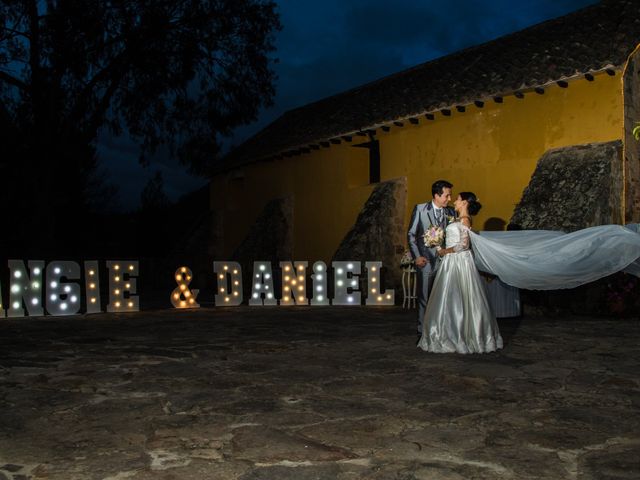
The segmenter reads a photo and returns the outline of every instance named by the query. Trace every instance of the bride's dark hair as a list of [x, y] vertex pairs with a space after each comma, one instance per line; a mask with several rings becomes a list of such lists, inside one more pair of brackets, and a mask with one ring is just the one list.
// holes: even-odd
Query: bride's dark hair
[[468, 211], [470, 215], [475, 215], [479, 212], [482, 207], [481, 203], [477, 199], [476, 195], [472, 192], [459, 192], [461, 199], [468, 202]]

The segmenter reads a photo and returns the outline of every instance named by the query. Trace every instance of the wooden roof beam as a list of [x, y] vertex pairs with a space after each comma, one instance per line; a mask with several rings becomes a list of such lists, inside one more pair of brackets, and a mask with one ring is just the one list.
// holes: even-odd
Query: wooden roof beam
[[475, 100], [474, 102], [475, 106], [479, 108], [483, 108], [484, 106], [484, 101], [479, 100]]
[[418, 118], [411, 117], [413, 118], [409, 118], [409, 122], [414, 125], [420, 124], [419, 123], [419, 122]]

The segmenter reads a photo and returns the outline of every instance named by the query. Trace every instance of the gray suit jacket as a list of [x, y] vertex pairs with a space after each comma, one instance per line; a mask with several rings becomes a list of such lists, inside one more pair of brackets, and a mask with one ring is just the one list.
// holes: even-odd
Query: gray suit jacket
[[[437, 224], [433, 207], [431, 202], [416, 205], [413, 210], [407, 234], [409, 249], [414, 260], [418, 257], [422, 256], [428, 258], [429, 264], [424, 268], [432, 271], [436, 270], [440, 259], [436, 252], [435, 247], [429, 248], [424, 244], [423, 235], [428, 228]], [[440, 226], [445, 229], [449, 222], [448, 217], [454, 217], [455, 213], [454, 209], [450, 207], [445, 207], [442, 221]]]

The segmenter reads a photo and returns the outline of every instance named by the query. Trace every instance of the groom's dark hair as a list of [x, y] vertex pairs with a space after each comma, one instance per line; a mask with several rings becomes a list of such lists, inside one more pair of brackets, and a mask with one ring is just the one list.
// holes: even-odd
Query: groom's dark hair
[[443, 193], [444, 188], [452, 188], [453, 186], [451, 183], [445, 180], [438, 180], [432, 184], [432, 196], [438, 195], [442, 195]]

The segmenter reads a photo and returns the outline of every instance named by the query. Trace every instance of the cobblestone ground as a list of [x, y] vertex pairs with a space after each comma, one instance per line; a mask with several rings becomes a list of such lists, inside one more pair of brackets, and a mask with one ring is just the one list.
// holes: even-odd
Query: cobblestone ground
[[136, 479], [279, 479], [399, 479], [640, 479], [640, 320], [527, 317], [499, 322], [507, 345], [501, 352], [483, 355], [427, 354], [415, 348], [414, 313], [395, 308], [242, 308], [183, 311], [171, 310], [64, 318], [1, 320], [0, 334], [0, 480], [9, 479]]

